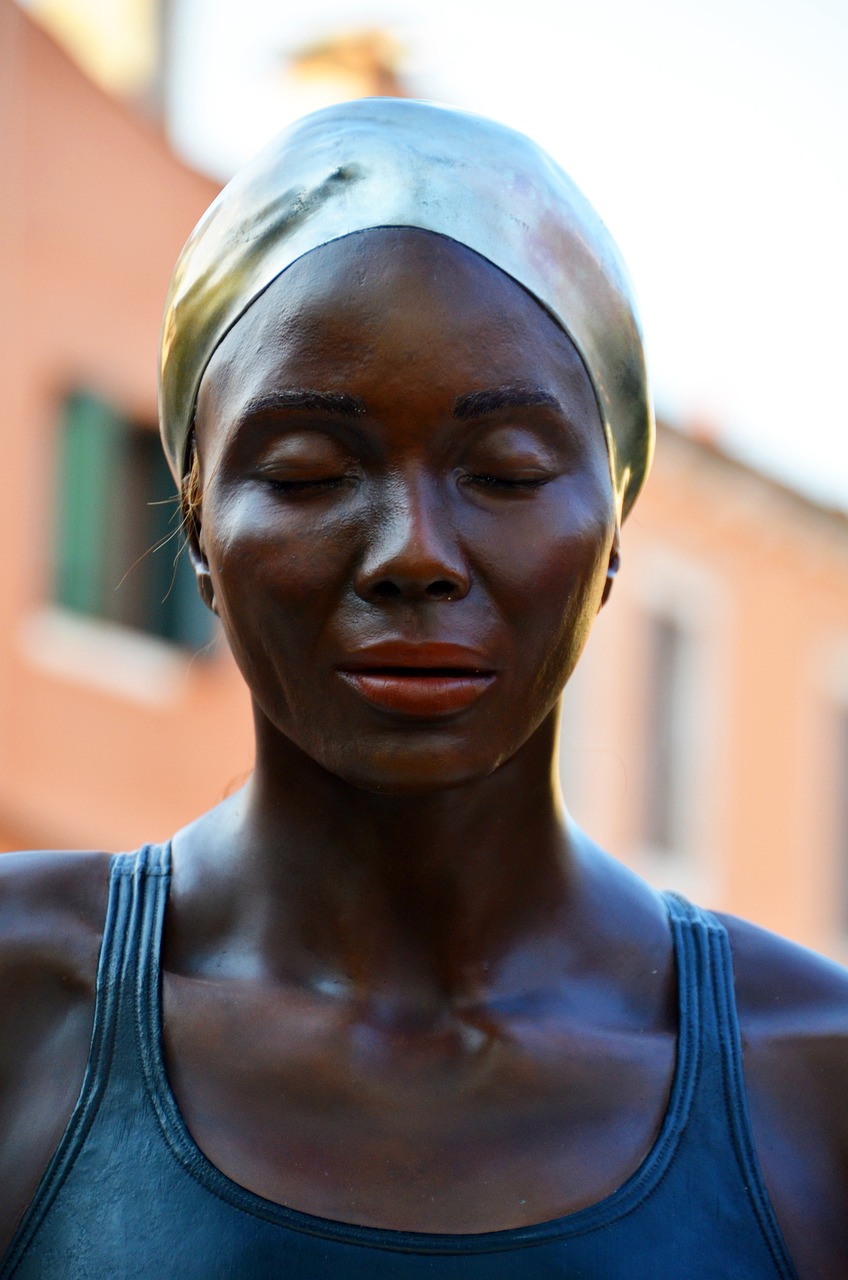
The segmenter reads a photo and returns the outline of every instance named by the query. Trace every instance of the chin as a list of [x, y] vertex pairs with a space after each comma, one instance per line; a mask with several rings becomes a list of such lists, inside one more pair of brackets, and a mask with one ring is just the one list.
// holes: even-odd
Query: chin
[[476, 761], [458, 753], [454, 759], [444, 753], [427, 757], [412, 753], [405, 759], [405, 753], [397, 752], [390, 758], [372, 758], [359, 760], [349, 756], [336, 766], [326, 766], [346, 783], [359, 789], [376, 794], [409, 797], [430, 795], [459, 788], [480, 781], [495, 772], [501, 762], [492, 760]]

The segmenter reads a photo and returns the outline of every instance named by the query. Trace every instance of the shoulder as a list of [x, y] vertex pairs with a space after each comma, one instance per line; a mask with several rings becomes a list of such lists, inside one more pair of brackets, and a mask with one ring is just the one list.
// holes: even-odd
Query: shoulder
[[92, 958], [96, 959], [102, 934], [108, 888], [109, 857], [101, 852], [35, 851], [0, 855], [0, 1007], [13, 996], [21, 979], [53, 979], [74, 986], [89, 986], [93, 978]]
[[727, 930], [732, 953], [738, 1013], [744, 1030], [753, 1036], [783, 1039], [829, 1040], [835, 1044], [848, 1041], [848, 969], [809, 949], [736, 917], [720, 914], [718, 918]]
[[[22, 1049], [29, 1043], [37, 1045], [42, 1034], [62, 1019], [73, 1005], [93, 1000], [108, 892], [109, 856], [96, 852], [35, 851], [0, 855], [0, 1064], [16, 1070]], [[15, 1050], [3, 1031], [15, 1027]], [[13, 1060], [10, 1066], [2, 1044], [8, 1045]]]
[[[848, 970], [818, 954], [749, 923], [730, 916], [719, 916], [729, 935], [733, 961], [737, 1007], [744, 1050], [762, 1077], [795, 1109], [802, 1107], [811, 1121], [817, 1113], [832, 1129], [834, 1137], [841, 1137], [848, 1156], [848, 1109], [843, 1105], [848, 1068]], [[795, 1088], [804, 1087], [803, 1097], [792, 1096]]]
[[12, 1232], [66, 1126], [84, 1074], [94, 1010], [97, 968], [107, 900], [109, 859], [101, 853], [53, 852], [0, 854], [0, 1253]]
[[827, 1276], [842, 1272], [848, 1252], [848, 1226], [843, 1209], [848, 1191], [848, 1107], [844, 1104], [848, 1074], [848, 970], [807, 949], [734, 917], [719, 916], [730, 938], [747, 1095], [753, 1134], [765, 1181], [801, 1275]]
[[64, 917], [82, 922], [94, 914], [106, 901], [110, 861], [110, 855], [98, 851], [33, 850], [0, 854], [0, 929], [6, 930], [43, 916]]

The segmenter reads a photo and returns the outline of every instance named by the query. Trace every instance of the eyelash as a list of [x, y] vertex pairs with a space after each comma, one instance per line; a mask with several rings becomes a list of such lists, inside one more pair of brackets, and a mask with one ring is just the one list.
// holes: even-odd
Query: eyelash
[[293, 494], [308, 492], [321, 492], [339, 488], [347, 483], [349, 477], [340, 477], [323, 480], [309, 481], [289, 481], [268, 479], [267, 484], [274, 491]]
[[548, 477], [541, 477], [529, 479], [513, 479], [484, 475], [471, 475], [466, 478], [466, 482], [482, 485], [493, 488], [535, 490], [541, 487], [549, 482]]

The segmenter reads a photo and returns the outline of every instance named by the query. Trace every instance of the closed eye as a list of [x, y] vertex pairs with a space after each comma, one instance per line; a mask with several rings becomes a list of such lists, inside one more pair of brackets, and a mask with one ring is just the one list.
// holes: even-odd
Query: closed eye
[[340, 476], [311, 480], [283, 480], [269, 477], [265, 481], [269, 488], [276, 492], [295, 495], [317, 494], [341, 488], [350, 483], [353, 477], [347, 476]]
[[485, 474], [478, 474], [465, 477], [465, 483], [470, 483], [480, 487], [507, 490], [532, 490], [537, 489], [550, 482], [553, 477], [549, 476], [544, 476], [525, 478], [510, 477]]

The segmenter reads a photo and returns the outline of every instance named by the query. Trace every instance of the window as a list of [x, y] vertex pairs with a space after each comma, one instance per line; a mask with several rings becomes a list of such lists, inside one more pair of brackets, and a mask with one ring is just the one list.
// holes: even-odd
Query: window
[[75, 392], [65, 402], [60, 432], [54, 552], [53, 596], [57, 603], [70, 611], [126, 626], [195, 650], [206, 646], [214, 634], [214, 619], [199, 599], [193, 573], [184, 549], [174, 485], [154, 430], [126, 419], [102, 399], [87, 392]]
[[848, 705], [839, 708], [836, 717], [836, 828], [836, 845], [837, 865], [840, 870], [839, 901], [840, 923], [844, 935], [848, 935]]
[[658, 613], [648, 616], [648, 656], [646, 676], [646, 708], [647, 748], [644, 769], [644, 833], [647, 846], [658, 854], [665, 855], [685, 852], [686, 844], [687, 807], [694, 802], [688, 786], [691, 770], [692, 707], [690, 669], [691, 642], [680, 620], [672, 616]]

